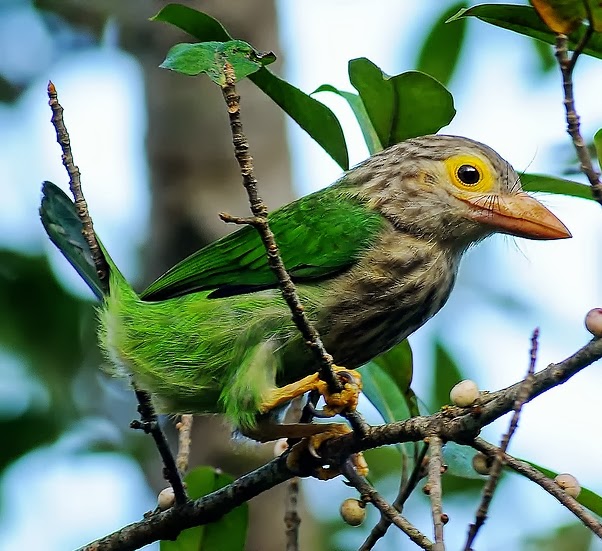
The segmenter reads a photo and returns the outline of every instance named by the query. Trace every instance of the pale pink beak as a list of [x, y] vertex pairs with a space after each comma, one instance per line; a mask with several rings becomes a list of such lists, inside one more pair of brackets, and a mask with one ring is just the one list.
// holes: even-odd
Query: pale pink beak
[[571, 233], [561, 221], [548, 209], [538, 201], [525, 193], [521, 192], [516, 194], [496, 196], [494, 201], [487, 200], [483, 203], [483, 196], [472, 198], [463, 197], [458, 199], [471, 206], [471, 213], [467, 216], [476, 221], [493, 226], [497, 231], [520, 237], [539, 240], [563, 239], [572, 237]]

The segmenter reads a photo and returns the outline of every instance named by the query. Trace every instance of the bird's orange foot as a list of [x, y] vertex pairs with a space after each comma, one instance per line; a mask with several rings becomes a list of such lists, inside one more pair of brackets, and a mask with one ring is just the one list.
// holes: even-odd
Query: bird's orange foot
[[[300, 460], [303, 453], [308, 452], [317, 459], [320, 459], [319, 448], [327, 440], [348, 434], [353, 431], [347, 425], [341, 424], [329, 424], [324, 426], [329, 428], [324, 431], [304, 439], [293, 447], [287, 458], [287, 466], [292, 470], [296, 472], [300, 472]], [[321, 480], [328, 480], [340, 475], [340, 467], [331, 465], [318, 467], [311, 475]], [[351, 456], [352, 461], [358, 473], [363, 476], [367, 476], [369, 471], [368, 465], [362, 453], [360, 452]]]
[[343, 387], [340, 392], [331, 393], [326, 382], [322, 381], [317, 372], [296, 382], [280, 388], [273, 388], [265, 398], [260, 407], [260, 413], [266, 413], [289, 402], [293, 399], [315, 389], [323, 396], [326, 404], [321, 413], [322, 417], [331, 417], [337, 414], [356, 409], [362, 387], [361, 376], [356, 370], [350, 370], [334, 365], [333, 368]]
[[333, 369], [343, 386], [342, 391], [331, 393], [327, 383], [320, 379], [317, 385], [317, 389], [324, 398], [325, 402], [325, 406], [322, 411], [322, 415], [326, 417], [331, 417], [341, 413], [354, 411], [357, 407], [362, 386], [361, 374], [355, 370], [348, 370], [339, 366], [333, 365]]

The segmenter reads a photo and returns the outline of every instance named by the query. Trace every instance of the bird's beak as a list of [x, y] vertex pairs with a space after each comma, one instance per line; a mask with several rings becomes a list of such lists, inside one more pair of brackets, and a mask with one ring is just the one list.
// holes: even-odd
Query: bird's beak
[[522, 192], [510, 195], [503, 195], [471, 197], [458, 197], [472, 208], [468, 217], [476, 221], [493, 226], [497, 231], [520, 237], [539, 240], [561, 239], [573, 237], [566, 227], [554, 214], [538, 201], [525, 193]]

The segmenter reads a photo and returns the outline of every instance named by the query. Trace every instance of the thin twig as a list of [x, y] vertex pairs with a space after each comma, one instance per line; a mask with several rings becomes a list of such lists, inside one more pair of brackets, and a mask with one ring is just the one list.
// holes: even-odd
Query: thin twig
[[485, 522], [490, 504], [501, 475], [504, 463], [504, 455], [507, 449], [511, 439], [517, 428], [522, 408], [529, 398], [529, 394], [532, 388], [537, 354], [539, 330], [537, 327], [533, 332], [531, 339], [530, 358], [529, 366], [527, 374], [520, 388], [515, 402], [513, 415], [507, 432], [503, 437], [500, 446], [491, 466], [489, 476], [483, 490], [481, 502], [477, 511], [475, 523], [470, 525], [465, 547], [465, 551], [470, 551], [475, 538], [480, 528]]
[[135, 393], [139, 402], [138, 411], [140, 414], [142, 421], [133, 420], [130, 425], [130, 428], [142, 430], [151, 435], [163, 460], [164, 465], [163, 474], [172, 487], [174, 491], [175, 500], [177, 505], [182, 505], [186, 503], [188, 499], [175, 461], [168, 444], [166, 437], [160, 427], [157, 416], [152, 405], [150, 395], [146, 392], [135, 388]]
[[267, 251], [268, 263], [278, 281], [283, 297], [291, 311], [294, 323], [313, 352], [320, 365], [320, 377], [327, 382], [332, 392], [340, 392], [343, 388], [332, 367], [333, 359], [327, 352], [317, 331], [306, 316], [304, 308], [300, 301], [293, 283], [285, 267], [273, 234], [269, 226], [267, 217], [268, 213], [267, 206], [258, 194], [257, 181], [254, 175], [253, 161], [249, 151], [249, 145], [243, 130], [240, 112], [240, 97], [237, 93], [235, 85], [236, 77], [232, 66], [227, 61], [224, 68], [226, 81], [222, 88], [222, 93], [228, 109], [235, 156], [238, 162], [244, 185], [248, 195], [251, 211], [254, 217], [241, 219], [224, 214], [219, 214], [223, 221], [253, 225], [258, 232]]
[[[326, 382], [331, 392], [339, 392], [344, 388], [333, 370], [333, 358], [326, 350], [318, 332], [307, 316], [298, 296], [295, 286], [283, 263], [274, 235], [269, 226], [267, 206], [258, 194], [257, 181], [254, 175], [253, 161], [249, 151], [249, 145], [243, 130], [240, 112], [240, 97], [237, 93], [235, 85], [236, 79], [232, 66], [227, 61], [224, 67], [225, 83], [221, 88], [228, 110], [235, 156], [238, 162], [244, 186], [248, 195], [252, 216], [245, 218], [235, 217], [225, 213], [220, 214], [221, 219], [227, 222], [252, 225], [258, 231], [267, 253], [268, 265], [276, 277], [283, 297], [291, 311], [293, 321], [318, 361], [320, 378]], [[350, 412], [346, 416], [355, 432], [360, 435], [365, 433], [367, 425], [358, 412]]]
[[299, 527], [301, 521], [298, 512], [299, 478], [295, 477], [288, 481], [286, 494], [285, 521], [286, 551], [299, 551]]
[[580, 132], [580, 120], [575, 107], [572, 75], [577, 60], [592, 35], [593, 29], [591, 22], [570, 58], [568, 54], [568, 36], [559, 33], [556, 38], [555, 53], [561, 71], [564, 96], [564, 104], [566, 113], [567, 131], [571, 137], [580, 163], [581, 171], [585, 174], [589, 181], [594, 199], [602, 205], [602, 184], [600, 180], [600, 174], [595, 170], [586, 144]]
[[[553, 480], [547, 477], [539, 471], [527, 463], [505, 453], [503, 454], [504, 464], [511, 469], [537, 484], [556, 499], [569, 510], [587, 527], [600, 538], [602, 538], [602, 523], [597, 519], [588, 511], [575, 499], [567, 493]], [[495, 446], [480, 438], [476, 438], [472, 444], [475, 449], [493, 458], [499, 453], [499, 449]]]
[[191, 444], [191, 433], [193, 421], [193, 414], [182, 414], [179, 421], [176, 425], [178, 432], [178, 452], [176, 458], [176, 462], [177, 468], [181, 475], [184, 476], [188, 469]]
[[[397, 496], [392, 505], [397, 511], [401, 513], [405, 503], [422, 478], [426, 476], [428, 472], [425, 466], [424, 460], [428, 449], [428, 444], [424, 444], [415, 459], [415, 463], [409, 478], [402, 483]], [[382, 513], [379, 521], [373, 528], [368, 536], [361, 546], [358, 551], [370, 551], [376, 544], [386, 533], [392, 522]]]
[[82, 189], [79, 168], [75, 165], [70, 144], [70, 138], [63, 117], [63, 109], [58, 100], [58, 95], [54, 84], [49, 80], [47, 90], [52, 116], [51, 121], [56, 131], [57, 139], [62, 151], [62, 161], [69, 177], [69, 183], [78, 216], [82, 224], [82, 234], [89, 247], [99, 280], [103, 291], [108, 292], [109, 288], [108, 281], [109, 268], [100, 248], [94, 231], [93, 224]]
[[439, 436], [433, 435], [428, 438], [429, 444], [428, 490], [428, 494], [430, 499], [433, 522], [435, 541], [433, 548], [434, 551], [444, 551], [445, 548], [443, 534], [444, 519], [442, 505], [442, 483], [441, 478], [443, 470], [442, 451], [442, 441]]
[[[286, 547], [286, 551], [299, 551], [299, 529], [301, 521], [298, 511], [298, 501], [299, 497], [300, 481], [299, 477], [294, 477], [288, 481], [286, 489], [285, 514], [284, 516]], [[286, 415], [286, 420], [290, 422], [299, 422], [303, 417], [303, 408], [302, 407], [303, 397], [299, 396], [292, 401]], [[310, 418], [307, 422], [312, 422]], [[293, 443], [289, 443], [291, 448]]]
[[[93, 226], [87, 203], [83, 194], [79, 169], [74, 163], [69, 136], [63, 117], [63, 109], [58, 100], [58, 95], [54, 85], [50, 80], [47, 89], [52, 115], [51, 121], [55, 129], [58, 142], [62, 150], [62, 160], [69, 176], [71, 190], [74, 200], [77, 213], [82, 225], [82, 234], [89, 247], [99, 280], [104, 292], [109, 292], [109, 267], [99, 246]], [[131, 428], [139, 428], [152, 435], [163, 461], [165, 477], [173, 487], [176, 503], [181, 504], [187, 501], [182, 482], [166, 439], [158, 422], [149, 394], [133, 385], [135, 393], [139, 403], [138, 410], [141, 416], [141, 421], [132, 421]]]
[[349, 481], [358, 491], [365, 502], [370, 502], [396, 526], [402, 530], [409, 538], [421, 548], [427, 550], [435, 549], [432, 542], [414, 526], [393, 507], [366, 481], [366, 479], [358, 474], [353, 466], [351, 461], [346, 461], [342, 468], [342, 472]]
[[[75, 164], [71, 150], [71, 144], [63, 116], [63, 108], [59, 102], [57, 92], [53, 83], [48, 81], [48, 104], [53, 113], [51, 121], [56, 131], [56, 138], [63, 152], [62, 159], [69, 178], [69, 186], [75, 202], [75, 207], [82, 226], [82, 234], [88, 245], [101, 286], [105, 292], [109, 292], [109, 266], [98, 244], [94, 227], [82, 189], [79, 169]], [[134, 389], [138, 403], [138, 410], [141, 420], [131, 422], [132, 428], [139, 428], [152, 435], [163, 462], [165, 477], [173, 487], [176, 503], [181, 504], [186, 502], [186, 494], [172, 454], [164, 434], [159, 425], [155, 411], [152, 404], [150, 395], [146, 392], [137, 388], [134, 383]]]

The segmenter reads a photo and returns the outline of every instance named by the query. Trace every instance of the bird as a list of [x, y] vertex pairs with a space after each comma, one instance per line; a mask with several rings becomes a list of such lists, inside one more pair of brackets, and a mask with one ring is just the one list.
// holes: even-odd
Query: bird
[[[490, 147], [462, 136], [428, 135], [405, 140], [371, 156], [347, 172], [332, 185], [270, 212], [268, 219], [285, 264], [307, 314], [319, 332], [338, 369], [351, 373], [407, 338], [443, 307], [453, 288], [460, 260], [466, 249], [497, 232], [541, 241], [572, 237], [568, 229], [551, 211], [522, 190], [520, 178], [512, 166]], [[45, 182], [40, 213], [46, 232], [99, 298], [99, 340], [111, 373], [133, 378], [137, 386], [150, 392], [161, 413], [222, 413], [244, 433], [254, 434], [259, 419], [319, 384], [317, 361], [291, 320], [291, 313], [279, 293], [277, 279], [268, 266], [266, 252], [257, 231], [249, 225], [204, 247], [168, 270], [140, 294], [134, 291], [101, 245], [110, 269], [109, 290], [103, 293], [72, 202], [56, 185]], [[292, 434], [267, 431], [260, 441]]]

